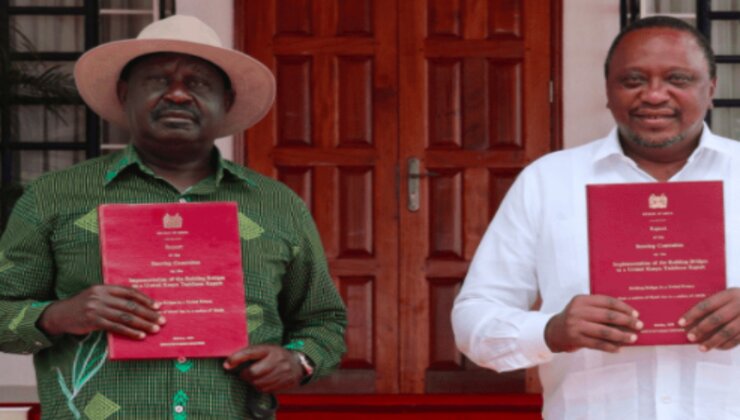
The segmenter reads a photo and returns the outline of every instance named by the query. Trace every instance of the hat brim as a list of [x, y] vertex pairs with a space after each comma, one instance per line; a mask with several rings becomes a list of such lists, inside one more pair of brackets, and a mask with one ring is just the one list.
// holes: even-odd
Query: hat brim
[[122, 70], [127, 63], [136, 58], [148, 54], [162, 52], [171, 52], [191, 55], [210, 61], [221, 69], [228, 75], [235, 95], [234, 102], [225, 117], [216, 137], [222, 137], [243, 131], [258, 122], [270, 109], [275, 97], [275, 80], [271, 71], [264, 65], [255, 59], [241, 52], [198, 43], [177, 40], [161, 39], [132, 39], [106, 43], [87, 52], [77, 61], [74, 71], [75, 80], [80, 96], [102, 118], [126, 130], [129, 126], [127, 117], [117, 95], [117, 84]]

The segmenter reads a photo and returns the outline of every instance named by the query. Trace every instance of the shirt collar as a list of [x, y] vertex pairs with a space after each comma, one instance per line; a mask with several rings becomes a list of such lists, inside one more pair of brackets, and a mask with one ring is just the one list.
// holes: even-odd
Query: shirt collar
[[[115, 180], [128, 168], [134, 166], [147, 175], [157, 177], [152, 170], [144, 164], [133, 145], [129, 144], [121, 152], [118, 158], [113, 160], [105, 174], [105, 185], [107, 185]], [[226, 173], [244, 182], [251, 187], [256, 187], [256, 183], [247, 169], [240, 165], [223, 158], [218, 148], [214, 146], [213, 158], [216, 163], [215, 185], [219, 186]]]
[[[698, 145], [689, 158], [689, 162], [701, 154], [705, 151], [715, 151], [720, 153], [724, 153], [728, 152], [727, 148], [728, 144], [712, 133], [706, 123], [703, 123], [702, 133]], [[609, 158], [613, 156], [619, 156], [626, 158], [618, 138], [617, 127], [614, 127], [597, 148], [594, 153], [594, 162]]]

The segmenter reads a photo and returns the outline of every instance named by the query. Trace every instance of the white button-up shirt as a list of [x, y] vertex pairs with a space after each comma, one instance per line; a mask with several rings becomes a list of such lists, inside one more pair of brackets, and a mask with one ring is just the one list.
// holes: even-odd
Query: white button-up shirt
[[[552, 354], [544, 340], [544, 328], [551, 316], [561, 311], [574, 295], [589, 294], [589, 282], [586, 195], [586, 184], [656, 182], [625, 155], [613, 130], [607, 137], [576, 148], [549, 154], [525, 168], [511, 188], [483, 238], [453, 309], [452, 319], [457, 345], [466, 356], [479, 365], [500, 371], [506, 371], [538, 365], [544, 394], [544, 418], [549, 419], [666, 419], [740, 419], [740, 350], [700, 352], [697, 345], [624, 347], [617, 355], [584, 348], [572, 353]], [[740, 280], [740, 143], [714, 135], [705, 126], [699, 145], [683, 168], [669, 181], [723, 180], [728, 287], [739, 287]], [[543, 300], [540, 311], [529, 310], [539, 294]]]

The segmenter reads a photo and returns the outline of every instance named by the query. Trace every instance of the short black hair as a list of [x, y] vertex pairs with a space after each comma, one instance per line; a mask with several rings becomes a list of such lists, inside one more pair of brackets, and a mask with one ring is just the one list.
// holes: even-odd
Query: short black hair
[[609, 68], [614, 52], [621, 41], [627, 34], [639, 30], [651, 28], [670, 28], [690, 34], [701, 48], [707, 62], [711, 79], [716, 78], [717, 67], [714, 53], [709, 42], [706, 37], [702, 34], [693, 26], [682, 20], [669, 16], [657, 15], [639, 19], [623, 29], [617, 36], [612, 43], [609, 49], [604, 66], [604, 73], [607, 78], [609, 74]]
[[222, 68], [208, 60], [195, 56], [190, 55], [188, 54], [172, 52], [156, 52], [139, 56], [129, 61], [122, 69], [119, 76], [119, 80], [124, 81], [128, 81], [131, 71], [136, 65], [145, 60], [154, 56], [166, 54], [179, 54], [197, 58], [210, 64], [221, 76], [223, 80], [225, 89], [227, 92], [232, 90], [232, 87], [230, 79], [226, 73]]

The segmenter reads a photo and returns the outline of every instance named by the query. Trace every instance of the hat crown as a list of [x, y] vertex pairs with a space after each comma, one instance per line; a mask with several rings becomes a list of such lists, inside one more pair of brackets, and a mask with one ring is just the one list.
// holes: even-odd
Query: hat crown
[[166, 39], [198, 43], [218, 47], [222, 47], [222, 43], [216, 32], [210, 27], [196, 17], [184, 15], [174, 15], [167, 18], [153, 22], [144, 28], [136, 38], [140, 40], [153, 39]]
[[193, 16], [174, 15], [146, 26], [135, 39], [119, 40], [100, 45], [86, 52], [75, 64], [75, 80], [81, 97], [102, 118], [124, 129], [130, 128], [127, 114], [120, 101], [116, 87], [122, 70], [131, 60], [148, 54], [161, 53], [185, 54], [206, 60], [224, 71], [229, 78], [234, 95], [234, 103], [226, 114], [216, 137], [221, 137], [242, 131], [259, 121], [270, 109], [275, 97], [275, 79], [269, 68], [245, 53], [224, 47], [219, 37], [213, 29]]

